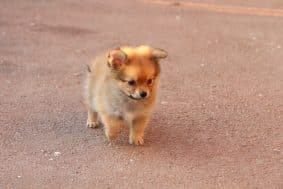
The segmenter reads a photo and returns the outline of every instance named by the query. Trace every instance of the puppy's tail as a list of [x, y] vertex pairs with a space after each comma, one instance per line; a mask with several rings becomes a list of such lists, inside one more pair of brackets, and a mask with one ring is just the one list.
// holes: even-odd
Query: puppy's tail
[[88, 72], [91, 73], [91, 69], [89, 65], [86, 65], [87, 69]]

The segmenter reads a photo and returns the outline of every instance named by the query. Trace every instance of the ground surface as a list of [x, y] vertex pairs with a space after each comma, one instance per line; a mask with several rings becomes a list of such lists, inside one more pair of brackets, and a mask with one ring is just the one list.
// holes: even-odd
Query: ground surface
[[[1, 0], [0, 7], [0, 188], [128, 188], [283, 188], [283, 19], [282, 14], [283, 6], [282, 0], [272, 0], [268, 1], [220, 0], [167, 2], [161, 1], [85, 1]], [[96, 129], [85, 129], [86, 116], [84, 108], [80, 103], [86, 63], [99, 52], [122, 45], [148, 44], [165, 49], [171, 54], [162, 64], [162, 82], [160, 86], [159, 101], [145, 138], [146, 145], [142, 147], [135, 147], [128, 145], [126, 131], [116, 142], [110, 143], [105, 139], [102, 128]], [[261, 10], [253, 11], [249, 9], [226, 11], [216, 7], [221, 5], [267, 8], [267, 16], [257, 16]], [[209, 3], [208, 8], [198, 3]], [[280, 9], [275, 13], [270, 9]], [[187, 2], [197, 3], [192, 5]]]

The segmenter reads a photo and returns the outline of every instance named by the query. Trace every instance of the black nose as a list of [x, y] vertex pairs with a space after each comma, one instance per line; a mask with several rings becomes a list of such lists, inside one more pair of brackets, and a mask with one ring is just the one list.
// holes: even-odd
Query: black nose
[[147, 92], [142, 91], [141, 93], [140, 91], [140, 95], [143, 99], [144, 98], [147, 96]]

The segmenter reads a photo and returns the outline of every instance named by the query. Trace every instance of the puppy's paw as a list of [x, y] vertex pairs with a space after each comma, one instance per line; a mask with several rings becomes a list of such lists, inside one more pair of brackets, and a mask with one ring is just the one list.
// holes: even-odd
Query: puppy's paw
[[92, 128], [98, 128], [99, 126], [100, 125], [96, 122], [93, 122], [87, 121], [87, 125], [86, 123], [87, 127]]
[[134, 138], [129, 140], [130, 145], [131, 144], [138, 145], [144, 145], [144, 140], [142, 136], [137, 136]]
[[117, 138], [119, 133], [107, 132], [105, 132], [105, 134], [107, 138], [109, 141], [113, 140]]

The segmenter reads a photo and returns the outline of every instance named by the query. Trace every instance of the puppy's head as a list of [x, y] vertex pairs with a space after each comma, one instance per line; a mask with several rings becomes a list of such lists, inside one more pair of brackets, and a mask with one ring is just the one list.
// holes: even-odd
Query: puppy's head
[[126, 47], [118, 48], [110, 52], [108, 56], [108, 65], [112, 71], [113, 77], [119, 88], [122, 91], [130, 98], [137, 100], [145, 99], [150, 97], [154, 91], [156, 87], [158, 80], [160, 72], [160, 68], [159, 63], [160, 59], [167, 57], [167, 52], [161, 49], [156, 49], [146, 46], [135, 47], [137, 48]]

